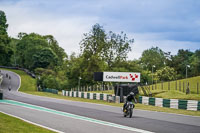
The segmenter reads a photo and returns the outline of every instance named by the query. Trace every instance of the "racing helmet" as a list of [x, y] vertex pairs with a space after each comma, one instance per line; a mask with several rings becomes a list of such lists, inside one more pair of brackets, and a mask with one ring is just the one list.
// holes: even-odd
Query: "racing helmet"
[[130, 95], [134, 96], [134, 93], [132, 92], [130, 92]]

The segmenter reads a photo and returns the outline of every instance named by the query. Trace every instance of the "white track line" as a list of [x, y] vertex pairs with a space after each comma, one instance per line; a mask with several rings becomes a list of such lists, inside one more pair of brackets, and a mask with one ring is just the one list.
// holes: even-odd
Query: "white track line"
[[123, 125], [117, 124], [110, 122], [100, 120], [87, 117], [82, 116], [69, 113], [55, 110], [53, 109], [46, 108], [41, 106], [34, 105], [25, 103], [12, 100], [5, 100], [7, 101], [2, 101], [2, 103], [14, 105], [35, 110], [46, 112], [58, 115], [71, 118], [79, 120], [81, 120], [89, 122], [98, 124], [112, 127], [126, 130], [130, 131], [134, 131], [140, 133], [153, 133], [153, 132], [137, 128], [125, 126]]
[[1, 113], [14, 117], [26, 122], [40, 127], [53, 131], [59, 133], [64, 133], [64, 132], [54, 129], [41, 125], [27, 120], [17, 116], [7, 113], [6, 113], [2, 111], [0, 111]]

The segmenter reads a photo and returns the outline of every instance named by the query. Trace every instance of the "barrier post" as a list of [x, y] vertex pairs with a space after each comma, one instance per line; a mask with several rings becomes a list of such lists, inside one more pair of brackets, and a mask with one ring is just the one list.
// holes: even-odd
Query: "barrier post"
[[170, 90], [170, 82], [168, 82], [168, 90]]
[[186, 94], [189, 94], [190, 93], [189, 82], [187, 83]]

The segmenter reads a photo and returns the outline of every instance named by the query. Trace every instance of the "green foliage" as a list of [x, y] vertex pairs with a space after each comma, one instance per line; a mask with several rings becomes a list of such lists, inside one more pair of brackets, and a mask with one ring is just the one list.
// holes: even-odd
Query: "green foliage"
[[[127, 53], [132, 50], [131, 49], [130, 44], [133, 43], [133, 38], [132, 40], [128, 40], [127, 36], [122, 31], [121, 34], [116, 34], [110, 31], [109, 34], [106, 34], [103, 28], [103, 27], [98, 24], [95, 24], [92, 28], [92, 30], [88, 33], [84, 34], [84, 39], [80, 42], [81, 52], [82, 52], [80, 56], [76, 59], [80, 62], [76, 63], [71, 63], [76, 66], [72, 66], [72, 70], [70, 75], [72, 75], [78, 79], [78, 77], [83, 77], [82, 79], [82, 83], [85, 84], [93, 84], [93, 73], [96, 72], [109, 70], [107, 71], [128, 71], [128, 67], [127, 69], [126, 65], [120, 66], [118, 65], [125, 63], [127, 57]], [[76, 74], [72, 72], [75, 70]], [[75, 84], [77, 85], [77, 80]]]
[[34, 69], [35, 68], [41, 67], [42, 68], [47, 68], [49, 65], [52, 69], [54, 65], [57, 65], [57, 57], [53, 51], [51, 49], [47, 48], [44, 48], [37, 51], [37, 52], [33, 54], [33, 58], [32, 61], [33, 65], [30, 67]]
[[12, 48], [8, 47], [10, 46], [5, 46], [5, 45], [0, 43], [0, 65], [6, 66], [7, 65], [8, 67], [11, 63], [11, 56], [13, 55], [13, 51]]
[[68, 80], [67, 82], [66, 76], [55, 72], [55, 71], [50, 70], [52, 69], [37, 68], [36, 70], [35, 68], [35, 73], [38, 75], [37, 80], [37, 86], [40, 86], [42, 88], [48, 88], [60, 90], [65, 89], [67, 88]]
[[96, 72], [104, 70], [104, 56], [106, 51], [107, 45], [106, 40], [106, 36], [105, 32], [102, 27], [98, 24], [97, 24], [93, 26], [91, 31], [88, 33], [84, 34], [85, 37], [84, 38], [80, 43], [82, 54], [80, 58], [79, 63], [81, 66], [80, 70], [79, 68], [79, 74], [81, 71], [81, 75], [80, 73], [79, 76], [84, 77], [83, 82], [91, 82], [93, 78], [93, 73]]
[[151, 71], [145, 70], [144, 69], [141, 73], [141, 83], [146, 84], [150, 83], [152, 81], [152, 77], [151, 73], [152, 75]]
[[[180, 49], [178, 52], [178, 54], [172, 57], [172, 61], [171, 62], [172, 66], [169, 67], [173, 67], [178, 74], [178, 78], [185, 78], [186, 70], [186, 65], [189, 65], [190, 64], [190, 60], [193, 55], [193, 53], [191, 51], [187, 50]], [[190, 74], [190, 69], [189, 71], [188, 76], [190, 76], [191, 72]]]
[[35, 71], [36, 74], [39, 75], [44, 75], [42, 74], [47, 75], [55, 75], [55, 72], [49, 69], [40, 68], [36, 68]]
[[171, 68], [167, 66], [162, 68], [161, 69], [156, 71], [156, 74], [157, 80], [162, 81], [168, 81], [175, 80], [176, 79], [176, 75], [177, 75], [174, 69], [175, 68]]
[[103, 57], [105, 51], [103, 50], [107, 47], [104, 46], [108, 45], [106, 43], [106, 36], [105, 32], [102, 27], [98, 24], [97, 24], [93, 26], [91, 31], [88, 33], [84, 34], [84, 39], [80, 42], [81, 50], [83, 54], [86, 58], [88, 58], [92, 55], [98, 56], [99, 57]]
[[9, 36], [8, 38], [7, 30], [8, 26], [6, 16], [4, 12], [0, 10], [0, 65], [10, 65], [11, 59], [11, 55], [12, 57], [13, 52], [12, 48], [9, 46], [10, 40]]
[[164, 53], [160, 48], [156, 47], [152, 47], [151, 49], [146, 49], [148, 50], [143, 51], [141, 59], [141, 62], [145, 70], [146, 69], [150, 71], [152, 70], [152, 66], [155, 66], [155, 70], [157, 70], [163, 67], [164, 65], [164, 63], [166, 59], [164, 55]]
[[6, 16], [4, 12], [0, 10], [0, 35], [7, 35], [7, 32], [8, 24], [6, 24], [7, 22]]
[[42, 84], [44, 88], [48, 88], [57, 89], [59, 90], [60, 86], [56, 77], [52, 75], [47, 75], [49, 76], [46, 75], [44, 76], [42, 76], [41, 79], [43, 80], [43, 84]]
[[122, 32], [119, 34], [113, 33], [111, 30], [107, 36], [107, 46], [105, 50], [105, 60], [108, 65], [108, 69], [111, 70], [112, 70], [112, 67], [116, 66], [113, 64], [120, 63], [122, 60], [122, 62], [126, 60], [128, 52], [132, 51], [130, 46], [134, 41], [134, 39], [132, 39], [128, 40], [128, 37]]
[[47, 35], [43, 37], [47, 40], [48, 44], [53, 52], [56, 54], [58, 62], [57, 60], [57, 62], [59, 66], [63, 65], [64, 59], [68, 57], [67, 56], [63, 48], [59, 47], [58, 43], [52, 35]]
[[82, 59], [82, 58], [76, 56], [75, 53], [71, 53], [73, 54], [71, 55], [68, 63], [66, 66], [66, 76], [68, 80], [68, 84], [69, 83], [67, 88], [72, 88], [76, 86], [78, 86], [78, 81], [79, 77], [83, 76], [81, 75], [83, 68], [83, 66], [82, 67], [81, 64], [82, 61], [82, 66], [83, 64], [84, 66]]
[[51, 68], [56, 65], [57, 65], [57, 59], [58, 57], [49, 46], [48, 43], [48, 42], [45, 37], [42, 36], [34, 33], [28, 34], [30, 35], [21, 33], [18, 35], [22, 38], [21, 39], [17, 44], [16, 46], [17, 52], [16, 51], [17, 57], [17, 61], [20, 65], [20, 66], [31, 69], [32, 70], [38, 67], [47, 68], [47, 67], [51, 67]]
[[191, 73], [192, 76], [196, 76], [200, 75], [200, 50], [196, 50], [194, 54], [192, 55], [190, 59], [191, 63], [190, 62], [191, 66], [191, 69], [189, 69]]

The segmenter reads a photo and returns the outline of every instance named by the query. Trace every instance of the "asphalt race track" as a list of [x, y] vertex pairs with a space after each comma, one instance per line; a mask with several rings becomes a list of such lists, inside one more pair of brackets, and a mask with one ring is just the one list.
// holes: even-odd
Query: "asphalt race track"
[[[71, 101], [43, 97], [39, 96], [35, 96], [23, 93], [17, 91], [20, 85], [20, 80], [19, 76], [12, 72], [0, 70], [4, 75], [3, 84], [2, 82], [1, 88], [3, 88], [4, 95], [4, 99], [13, 100], [13, 101], [1, 100], [6, 102], [0, 102], [0, 111], [6, 113], [22, 118], [31, 122], [45, 126], [56, 130], [61, 132], [78, 133], [118, 133], [141, 132], [178, 133], [200, 133], [200, 117], [196, 117], [190, 116], [180, 115], [165, 113], [151, 111], [137, 110], [135, 109], [133, 113], [133, 118], [124, 118], [121, 111], [121, 108], [117, 107], [87, 103]], [[12, 78], [10, 79], [5, 77], [6, 73]], [[11, 89], [9, 92], [9, 87]]]

